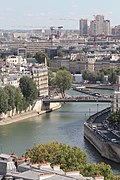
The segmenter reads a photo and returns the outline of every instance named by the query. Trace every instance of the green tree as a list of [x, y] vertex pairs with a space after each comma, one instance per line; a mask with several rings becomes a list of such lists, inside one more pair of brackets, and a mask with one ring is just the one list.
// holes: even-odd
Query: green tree
[[68, 145], [56, 142], [49, 142], [51, 143], [37, 145], [27, 151], [25, 155], [30, 157], [31, 164], [32, 163], [37, 163], [44, 162], [46, 161], [51, 163], [51, 166], [58, 164], [60, 164], [60, 168], [64, 170], [63, 171], [67, 172], [68, 171], [72, 171], [76, 170], [80, 171], [81, 174], [85, 176], [91, 176], [93, 177], [97, 175], [101, 175], [105, 177], [105, 180], [111, 180], [113, 176], [113, 174], [110, 166], [104, 163], [94, 164], [88, 164], [87, 161], [87, 157], [86, 153], [80, 150], [80, 148], [76, 147], [71, 147]]
[[8, 96], [8, 111], [13, 110], [15, 107], [15, 87], [11, 85], [8, 85], [4, 87], [4, 90]]
[[60, 92], [63, 98], [65, 97], [65, 90], [71, 89], [70, 88], [72, 84], [72, 76], [70, 72], [65, 70], [58, 70], [56, 74], [56, 85], [60, 90]]
[[51, 142], [47, 144], [42, 144], [35, 146], [25, 154], [29, 155], [31, 162], [34, 163], [44, 162], [46, 161], [50, 162], [52, 166], [56, 164], [60, 164], [62, 169], [65, 171], [79, 170], [81, 165], [85, 165], [87, 157], [85, 152], [81, 151], [80, 149], [76, 147], [72, 147], [72, 148], [69, 146], [68, 145], [56, 142]]
[[86, 70], [85, 70], [82, 75], [82, 76], [84, 80], [88, 80], [89, 76], [89, 72]]
[[120, 129], [120, 110], [119, 110], [115, 112], [112, 112], [108, 119], [109, 123], [116, 129], [116, 127], [119, 131]]
[[33, 102], [38, 96], [38, 91], [36, 85], [36, 83], [30, 78], [26, 76], [25, 76], [21, 78], [20, 81], [20, 88], [23, 95], [26, 101], [27, 105], [28, 106], [33, 103]]
[[47, 54], [44, 52], [39, 51], [39, 52], [36, 53], [34, 57], [35, 57], [35, 58], [39, 64], [44, 63], [45, 63], [45, 57], [47, 61], [48, 64], [49, 59]]
[[85, 176], [92, 176], [92, 177], [96, 176], [100, 176], [101, 175], [105, 177], [105, 180], [111, 180], [111, 179], [113, 175], [112, 170], [110, 166], [102, 162], [103, 163], [93, 164], [86, 164], [82, 169], [81, 171], [80, 169], [80, 173], [84, 175]]
[[115, 72], [112, 72], [108, 77], [109, 82], [113, 84], [115, 84], [117, 79], [117, 76]]
[[4, 90], [5, 89], [0, 88], [0, 114], [5, 113], [8, 111], [8, 96]]
[[49, 69], [48, 72], [48, 85], [52, 87], [56, 86], [55, 85], [55, 76], [53, 72]]
[[57, 56], [60, 57], [64, 57], [65, 55], [65, 53], [60, 49], [58, 50], [57, 51]]
[[18, 112], [19, 111], [20, 112], [24, 109], [23, 104], [23, 96], [20, 88], [17, 88], [15, 92], [15, 101], [16, 111]]

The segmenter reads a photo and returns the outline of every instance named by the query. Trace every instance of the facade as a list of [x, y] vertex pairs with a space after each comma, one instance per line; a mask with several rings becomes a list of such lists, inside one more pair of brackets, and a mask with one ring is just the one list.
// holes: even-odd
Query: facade
[[73, 83], [77, 83], [78, 84], [83, 82], [82, 74], [74, 74], [73, 77]]
[[43, 65], [45, 64], [40, 64], [39, 66], [37, 65], [33, 65], [31, 71], [32, 69], [32, 77], [33, 79], [36, 83], [39, 93], [40, 96], [47, 96], [48, 94], [48, 71], [47, 66]]
[[87, 57], [86, 66], [86, 70], [91, 71], [89, 72], [94, 72], [94, 66], [96, 59], [95, 55], [93, 54], [89, 54]]
[[88, 24], [87, 19], [80, 19], [79, 24], [80, 32], [80, 36], [88, 35]]
[[120, 36], [120, 25], [118, 26], [116, 26], [112, 28], [112, 35], [119, 36]]
[[47, 96], [48, 94], [48, 71], [46, 63], [46, 59], [44, 64], [27, 63], [26, 59], [25, 59], [20, 56], [8, 56], [8, 58], [6, 60], [6, 64], [1, 68], [0, 81], [0, 86], [3, 87], [7, 85], [12, 85], [16, 87], [19, 87], [19, 80], [24, 76], [28, 76], [28, 77], [33, 79], [36, 83], [37, 87], [39, 91], [39, 94], [42, 95]]
[[18, 53], [17, 51], [18, 56], [22, 56], [22, 58], [27, 58], [27, 49], [25, 48], [18, 48]]
[[16, 65], [19, 64], [26, 64], [27, 62], [25, 58], [22, 58], [22, 56], [17, 56], [11, 55], [13, 56], [8, 56], [6, 60], [6, 64]]
[[97, 60], [95, 61], [94, 66], [94, 71], [98, 71], [97, 72], [103, 69], [110, 69], [108, 68], [113, 69], [118, 69], [116, 68], [120, 67], [120, 63], [119, 59], [116, 61], [117, 60], [111, 61], [110, 58], [103, 58], [99, 60]]
[[103, 15], [98, 15], [94, 16], [94, 21], [93, 19], [90, 23], [90, 35], [110, 35], [111, 31], [110, 30], [110, 20], [105, 20]]
[[113, 98], [114, 96], [113, 102], [112, 109], [115, 113], [117, 110], [120, 110], [120, 76], [118, 76], [117, 83], [115, 89], [114, 94]]
[[111, 33], [110, 20], [105, 20], [104, 22], [103, 29], [104, 35], [110, 35]]
[[69, 63], [70, 59], [62, 57], [59, 57], [58, 56], [54, 57], [51, 61], [50, 59], [50, 67], [55, 68], [56, 69], [64, 66], [68, 71], [69, 69]]

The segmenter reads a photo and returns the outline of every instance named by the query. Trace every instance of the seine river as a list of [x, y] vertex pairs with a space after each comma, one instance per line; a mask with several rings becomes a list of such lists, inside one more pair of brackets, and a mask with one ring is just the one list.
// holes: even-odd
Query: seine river
[[[107, 160], [101, 157], [97, 151], [84, 139], [84, 130], [83, 125], [86, 119], [91, 115], [104, 108], [109, 106], [109, 104], [107, 103], [98, 103], [100, 104], [92, 103], [80, 103], [76, 102], [78, 103], [67, 103], [60, 108], [59, 110], [49, 113], [41, 115], [37, 117], [24, 120], [20, 122], [18, 122], [4, 126], [0, 126], [0, 152], [7, 153], [17, 152], [15, 153], [19, 156], [20, 156], [28, 149], [39, 143], [46, 143], [52, 141], [57, 141], [68, 144], [72, 146], [76, 146], [79, 147], [87, 153], [88, 157], [88, 162], [92, 163], [105, 162], [111, 165], [114, 172], [119, 173], [120, 173], [120, 165]], [[80, 93], [70, 90], [68, 93], [72, 95], [80, 95]], [[111, 93], [110, 91], [104, 91], [102, 90], [102, 94], [103, 93], [107, 95]], [[97, 92], [101, 92], [101, 91], [101, 90], [97, 90]]]

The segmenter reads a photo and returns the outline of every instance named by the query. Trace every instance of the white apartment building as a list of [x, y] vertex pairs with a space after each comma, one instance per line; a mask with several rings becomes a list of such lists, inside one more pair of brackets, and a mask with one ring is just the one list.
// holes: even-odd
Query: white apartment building
[[25, 58], [22, 58], [22, 56], [17, 56], [11, 55], [13, 56], [8, 56], [6, 60], [6, 64], [16, 65], [21, 64], [26, 64], [27, 62]]
[[33, 79], [36, 83], [39, 93], [40, 96], [47, 96], [48, 94], [48, 71], [47, 66], [43, 65], [45, 64], [42, 64], [38, 65], [33, 65], [32, 68], [32, 77]]

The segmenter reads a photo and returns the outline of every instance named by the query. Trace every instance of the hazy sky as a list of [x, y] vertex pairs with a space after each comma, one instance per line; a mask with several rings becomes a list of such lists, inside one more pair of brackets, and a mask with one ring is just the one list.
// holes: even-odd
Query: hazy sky
[[1, 0], [0, 7], [0, 29], [3, 28], [7, 29], [20, 28], [26, 28], [28, 29], [33, 27], [36, 28], [43, 27], [58, 26], [63, 25], [65, 29], [78, 29], [78, 20], [82, 18], [87, 18], [89, 22], [92, 18], [93, 20], [93, 15], [100, 14], [104, 15], [106, 19], [110, 19], [112, 25], [116, 25], [120, 24], [120, 10], [119, 12], [120, 4], [120, 0]]

